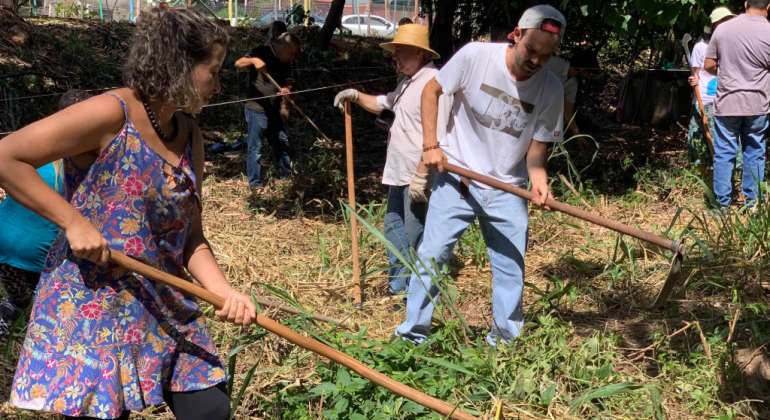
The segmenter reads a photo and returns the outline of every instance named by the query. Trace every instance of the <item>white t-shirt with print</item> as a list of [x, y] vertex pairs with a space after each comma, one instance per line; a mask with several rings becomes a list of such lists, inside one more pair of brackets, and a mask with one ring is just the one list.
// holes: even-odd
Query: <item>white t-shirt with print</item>
[[[709, 105], [713, 103], [717, 92], [717, 76], [713, 75], [706, 71], [704, 67], [705, 57], [705, 52], [709, 44], [702, 40], [694, 45], [691, 55], [691, 65], [696, 68], [700, 68], [699, 73], [699, 83], [698, 87], [703, 105]], [[693, 97], [693, 104], [697, 104], [697, 98]]]
[[[525, 81], [516, 81], [509, 72], [505, 60], [507, 44], [500, 44], [476, 42], [467, 45], [457, 52], [437, 74], [436, 79], [447, 96], [455, 95], [450, 123], [445, 137], [440, 142], [449, 162], [473, 171], [513, 185], [524, 186], [527, 178], [526, 155], [532, 139], [542, 142], [561, 142], [563, 126], [563, 89], [559, 79], [549, 71], [542, 69]], [[481, 184], [476, 184], [483, 188], [491, 188]]]

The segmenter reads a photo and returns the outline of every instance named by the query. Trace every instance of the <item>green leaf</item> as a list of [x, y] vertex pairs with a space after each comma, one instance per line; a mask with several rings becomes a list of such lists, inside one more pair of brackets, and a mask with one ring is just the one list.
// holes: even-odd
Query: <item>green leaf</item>
[[[582, 396], [569, 403], [570, 409], [569, 414], [575, 415], [583, 403], [592, 401], [593, 399], [604, 398], [644, 388], [650, 393], [651, 401], [657, 417], [662, 420], [662, 408], [660, 402], [660, 395], [659, 391], [656, 387], [649, 385], [640, 385], [630, 384], [626, 382], [621, 382], [608, 385], [598, 389], [590, 390]], [[660, 417], [657, 416], [659, 412]]]
[[337, 385], [329, 382], [325, 382], [311, 389], [309, 392], [312, 396], [320, 396], [322, 393], [327, 395], [337, 390]]
[[343, 413], [347, 408], [349, 404], [349, 400], [345, 398], [337, 401], [336, 405], [335, 403], [335, 408], [339, 413]]
[[541, 404], [548, 406], [551, 402], [555, 396], [556, 390], [556, 384], [552, 384], [541, 393], [540, 400]]
[[612, 373], [613, 369], [613, 365], [612, 363], [608, 363], [600, 368], [595, 372], [594, 377], [600, 379], [605, 379], [609, 378]]
[[588, 7], [588, 5], [583, 5], [579, 7], [584, 16], [588, 16], [589, 12]]
[[442, 359], [432, 358], [423, 356], [419, 356], [415, 355], [415, 357], [425, 360], [437, 365], [447, 368], [476, 377], [476, 374], [460, 366], [444, 360]]
[[242, 384], [237, 397], [233, 401], [230, 416], [230, 420], [232, 420], [240, 405], [241, 400], [252, 380], [259, 363], [259, 359], [247, 373]]
[[337, 378], [339, 382], [343, 387], [347, 387], [351, 382], [351, 378], [349, 372], [345, 369], [339, 369], [337, 373]]

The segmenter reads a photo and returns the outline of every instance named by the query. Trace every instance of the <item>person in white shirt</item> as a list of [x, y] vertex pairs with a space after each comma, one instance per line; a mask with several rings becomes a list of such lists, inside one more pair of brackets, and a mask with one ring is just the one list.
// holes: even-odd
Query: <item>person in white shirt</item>
[[[439, 288], [432, 280], [437, 279], [432, 259], [440, 269], [448, 264], [455, 244], [469, 225], [477, 218], [489, 253], [493, 279], [492, 292], [492, 313], [494, 321], [487, 340], [493, 347], [500, 341], [505, 342], [519, 335], [524, 319], [522, 299], [528, 225], [527, 200], [442, 171], [445, 162], [524, 188], [529, 175], [536, 205], [543, 206], [550, 196], [546, 168], [549, 143], [562, 141], [563, 117], [563, 88], [558, 78], [544, 67], [557, 48], [566, 25], [565, 17], [551, 6], [539, 5], [525, 11], [513, 33], [515, 45], [492, 43], [471, 43], [460, 49], [425, 87], [422, 96], [423, 150], [422, 161], [426, 166], [438, 168], [422, 243], [418, 248], [418, 271], [410, 279], [405, 320], [396, 330], [397, 335], [414, 342], [422, 342], [429, 333], [434, 304]], [[441, 94], [454, 96], [451, 119], [446, 134], [439, 144], [437, 133], [438, 104]]]
[[[378, 96], [366, 94], [353, 89], [344, 90], [335, 97], [334, 105], [343, 109], [345, 100], [356, 103], [371, 113], [378, 114], [390, 109], [396, 114], [389, 129], [387, 155], [382, 183], [389, 186], [386, 214], [384, 220], [384, 236], [405, 256], [411, 255], [410, 249], [416, 249], [422, 237], [429, 192], [428, 171], [421, 163], [423, 137], [420, 108], [420, 98], [424, 86], [438, 71], [432, 61], [440, 56], [429, 48], [428, 27], [415, 24], [406, 24], [399, 27], [393, 42], [382, 44], [382, 48], [392, 53], [400, 71], [406, 75], [393, 92]], [[407, 290], [410, 273], [405, 273], [405, 267], [399, 264], [398, 258], [388, 250], [389, 262], [389, 294], [395, 294]], [[441, 105], [443, 128], [446, 126], [451, 100], [445, 97]]]

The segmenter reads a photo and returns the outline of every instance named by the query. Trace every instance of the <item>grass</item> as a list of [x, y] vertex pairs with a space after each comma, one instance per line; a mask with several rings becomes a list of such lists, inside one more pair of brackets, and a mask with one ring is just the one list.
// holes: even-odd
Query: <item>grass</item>
[[[434, 281], [442, 287], [430, 339], [418, 346], [392, 338], [404, 314], [389, 311], [401, 297], [386, 296], [387, 244], [379, 233], [385, 210], [379, 176], [385, 149], [383, 137], [371, 134], [371, 116], [354, 109], [360, 255], [365, 293], [364, 308], [354, 309], [352, 298], [349, 214], [340, 201], [346, 197], [342, 142], [320, 143], [311, 129], [294, 115], [289, 129], [296, 173], [290, 181], [271, 181], [267, 192], [253, 195], [244, 178], [245, 159], [212, 156], [203, 189], [205, 231], [229, 280], [242, 291], [283, 301], [300, 309], [350, 320], [347, 327], [335, 327], [267, 310], [266, 314], [295, 330], [335, 347], [381, 372], [480, 417], [492, 419], [500, 401], [504, 418], [569, 418], [713, 419], [768, 418], [770, 363], [765, 345], [769, 340], [767, 263], [770, 206], [752, 215], [736, 208], [722, 219], [701, 211], [704, 187], [680, 159], [666, 160], [664, 154], [647, 156], [618, 139], [620, 125], [597, 135], [598, 153], [578, 161], [572, 142], [555, 147], [550, 162], [554, 195], [562, 201], [670, 238], [686, 235], [688, 247], [683, 276], [665, 309], [650, 308], [668, 270], [669, 252], [560, 214], [531, 209], [525, 297], [526, 322], [522, 335], [507, 346], [491, 349], [483, 340], [491, 326], [489, 260], [477, 225], [470, 226], [450, 263]], [[213, 335], [230, 371], [234, 419], [399, 419], [440, 418], [421, 407], [373, 385], [354, 374], [258, 328], [243, 330], [215, 321], [211, 307], [204, 307]], [[208, 139], [236, 141], [243, 135], [240, 111], [220, 106], [201, 117]], [[298, 98], [299, 103], [333, 140], [344, 138], [339, 113], [329, 108], [334, 93], [322, 91], [312, 98]], [[7, 342], [0, 357], [0, 396], [7, 397], [21, 341]], [[645, 129], [633, 128], [648, 143], [682, 146], [681, 136], [669, 139]], [[0, 405], [0, 416], [7, 419], [55, 418], [14, 409], [6, 403]], [[172, 416], [164, 406], [133, 415], [132, 419], [168, 419]], [[350, 54], [359, 66], [377, 58], [367, 52]], [[0, 97], [20, 96], [19, 86], [0, 86]], [[63, 58], [87, 46], [82, 37]], [[401, 263], [426, 263], [407, 255]], [[234, 95], [234, 76], [229, 81], [229, 95]], [[14, 119], [22, 115], [14, 100]]]
[[[216, 161], [207, 168], [213, 174], [205, 181], [206, 231], [229, 278], [244, 291], [285, 301], [302, 308], [352, 320], [351, 328], [338, 328], [312, 323], [306, 318], [270, 313], [292, 328], [335, 347], [383, 373], [478, 416], [492, 416], [498, 401], [502, 401], [505, 418], [548, 418], [760, 418], [764, 409], [747, 378], [745, 349], [757, 349], [768, 341], [765, 237], [770, 214], [766, 208], [754, 215], [732, 211], [725, 220], [703, 216], [631, 191], [612, 198], [592, 190], [570, 197], [556, 177], [553, 188], [579, 207], [581, 199], [601, 213], [662, 234], [687, 234], [690, 239], [685, 277], [668, 308], [660, 312], [649, 307], [667, 270], [667, 253], [643, 243], [592, 227], [561, 214], [531, 211], [531, 242], [527, 259], [526, 324], [522, 335], [508, 346], [491, 349], [483, 340], [489, 329], [489, 265], [481, 236], [472, 228], [464, 235], [456, 258], [438, 279], [444, 291], [439, 299], [431, 338], [418, 346], [391, 337], [403, 314], [388, 313], [394, 298], [385, 297], [387, 243], [378, 230], [384, 216], [384, 205], [374, 201], [357, 207], [362, 227], [358, 232], [367, 298], [363, 310], [352, 308], [349, 215], [341, 209], [309, 219], [302, 214], [287, 218], [253, 209], [244, 179], [217, 175], [232, 162]], [[340, 419], [441, 418], [422, 408], [300, 348], [294, 347], [256, 327], [246, 332], [212, 321], [211, 329], [232, 375], [233, 418]], [[668, 195], [666, 180], [679, 178], [680, 202], [689, 203], [699, 196], [698, 180], [680, 169], [673, 169], [642, 187]], [[0, 361], [10, 372], [20, 342], [11, 343]], [[143, 412], [144, 418], [169, 418], [169, 413], [162, 408]], [[7, 418], [25, 418], [25, 412], [5, 411]], [[696, 321], [698, 326], [671, 334]], [[416, 263], [404, 255], [404, 264]]]

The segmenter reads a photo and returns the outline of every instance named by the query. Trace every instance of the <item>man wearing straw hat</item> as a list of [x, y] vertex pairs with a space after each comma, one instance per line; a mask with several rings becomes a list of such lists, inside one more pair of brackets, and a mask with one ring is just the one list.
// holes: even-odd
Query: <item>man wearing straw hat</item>
[[746, 12], [723, 23], [714, 32], [705, 53], [704, 70], [718, 76], [717, 91], [714, 104], [714, 123], [716, 136], [714, 140], [714, 179], [713, 184], [716, 206], [720, 213], [725, 211], [731, 200], [732, 186], [732, 171], [736, 161], [738, 147], [742, 149], [743, 159], [742, 191], [746, 198], [746, 206], [752, 210], [756, 210], [756, 204], [761, 201], [760, 186], [764, 181], [766, 142], [765, 138], [770, 122], [768, 115], [770, 111], [770, 23], [767, 19], [770, 0], [747, 0]]
[[[422, 118], [424, 139], [422, 161], [428, 167], [438, 167], [423, 239], [418, 249], [417, 272], [410, 279], [405, 320], [395, 333], [413, 342], [422, 342], [429, 333], [434, 304], [439, 289], [431, 260], [440, 268], [448, 264], [455, 244], [469, 225], [477, 218], [489, 252], [492, 275], [492, 306], [493, 324], [487, 340], [493, 346], [518, 336], [524, 321], [522, 298], [524, 282], [524, 260], [527, 242], [528, 210], [525, 199], [444, 172], [442, 164], [448, 163], [524, 188], [529, 175], [536, 205], [543, 206], [550, 195], [546, 171], [548, 144], [562, 141], [564, 92], [560, 80], [551, 72], [543, 69], [558, 46], [566, 26], [565, 17], [551, 6], [539, 5], [525, 11], [511, 35], [516, 45], [493, 43], [471, 43], [462, 48], [425, 86], [422, 96]], [[436, 135], [438, 99], [442, 95], [455, 95], [450, 124], [443, 139]]]
[[[386, 161], [382, 182], [389, 187], [386, 215], [384, 221], [384, 236], [405, 256], [410, 256], [410, 248], [416, 248], [421, 239], [424, 226], [429, 187], [427, 169], [420, 163], [423, 139], [420, 108], [422, 88], [438, 71], [432, 61], [440, 56], [429, 47], [428, 28], [421, 25], [406, 24], [399, 27], [394, 41], [380, 45], [385, 50], [391, 52], [400, 72], [406, 75], [393, 92], [377, 96], [363, 93], [353, 89], [344, 90], [335, 97], [334, 106], [344, 109], [345, 100], [356, 103], [369, 112], [381, 115], [377, 120], [378, 127], [388, 130], [388, 144]], [[406, 290], [410, 273], [404, 273], [405, 268], [398, 264], [398, 257], [388, 249], [389, 261], [389, 293], [395, 294]], [[448, 98], [443, 98], [440, 107], [444, 127], [451, 105]]]

